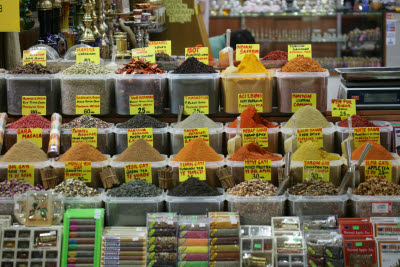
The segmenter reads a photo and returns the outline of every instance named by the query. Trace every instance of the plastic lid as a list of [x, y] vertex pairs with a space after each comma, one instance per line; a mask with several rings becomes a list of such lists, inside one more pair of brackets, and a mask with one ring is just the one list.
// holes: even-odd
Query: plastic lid
[[69, 48], [64, 57], [65, 60], [76, 60], [76, 49], [79, 48], [87, 48], [91, 46], [84, 44], [73, 45], [70, 49]]
[[57, 51], [53, 48], [47, 45], [42, 44], [39, 44], [32, 46], [27, 50], [31, 51], [38, 50], [46, 50], [46, 60], [56, 60], [60, 59], [60, 57]]

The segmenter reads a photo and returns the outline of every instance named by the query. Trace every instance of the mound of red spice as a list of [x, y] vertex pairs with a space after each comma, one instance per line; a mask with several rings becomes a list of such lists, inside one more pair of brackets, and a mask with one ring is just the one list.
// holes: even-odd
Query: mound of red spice
[[31, 128], [35, 128], [50, 129], [51, 127], [51, 122], [42, 116], [35, 114], [30, 114], [24, 116], [18, 120], [6, 126], [6, 128], [11, 129]]
[[[259, 114], [258, 114], [256, 109], [252, 106], [250, 106], [240, 114], [241, 119], [240, 128], [266, 128], [264, 127], [270, 128], [274, 128], [279, 126], [274, 124], [273, 124], [269, 122], [269, 121], [265, 119]], [[228, 127], [231, 128], [236, 128], [237, 126], [237, 119]]]
[[278, 50], [274, 50], [276, 51], [272, 51], [266, 55], [263, 59], [264, 60], [288, 60], [288, 53], [284, 51]]
[[[362, 117], [358, 115], [353, 115], [352, 117], [351, 115], [352, 127], [378, 127], [373, 123]], [[345, 119], [338, 124], [338, 126], [343, 127], [348, 127], [348, 121], [349, 120]]]
[[229, 160], [234, 161], [255, 160], [260, 159], [268, 159], [272, 161], [278, 161], [282, 159], [282, 157], [269, 152], [267, 150], [255, 143], [250, 143], [243, 146], [236, 151], [229, 159]]

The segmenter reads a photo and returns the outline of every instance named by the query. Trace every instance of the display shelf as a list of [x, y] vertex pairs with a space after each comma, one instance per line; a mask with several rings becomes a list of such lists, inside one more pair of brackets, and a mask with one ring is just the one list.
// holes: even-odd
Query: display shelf
[[259, 18], [268, 17], [308, 17], [331, 16], [335, 16], [339, 14], [346, 16], [382, 16], [384, 11], [356, 11], [350, 10], [348, 11], [323, 12], [280, 12], [248, 13], [244, 13], [237, 15], [227, 15], [229, 16], [221, 15], [214, 15], [210, 16], [210, 19], [215, 18], [244, 18], [242, 17], [250, 18], [254, 18], [261, 17]]

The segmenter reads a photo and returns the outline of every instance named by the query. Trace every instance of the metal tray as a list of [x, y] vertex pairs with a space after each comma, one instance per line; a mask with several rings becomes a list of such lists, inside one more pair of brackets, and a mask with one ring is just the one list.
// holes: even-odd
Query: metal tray
[[400, 79], [400, 67], [382, 67], [378, 68], [374, 67], [367, 67], [365, 68], [336, 68], [335, 70], [341, 75], [344, 80], [385, 80]]

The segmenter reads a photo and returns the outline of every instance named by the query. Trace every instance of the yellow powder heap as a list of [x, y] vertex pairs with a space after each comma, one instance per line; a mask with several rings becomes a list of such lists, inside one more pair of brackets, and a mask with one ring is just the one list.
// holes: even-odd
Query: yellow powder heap
[[333, 154], [327, 152], [320, 148], [318, 144], [311, 141], [308, 141], [303, 144], [296, 150], [292, 156], [292, 160], [295, 161], [316, 160], [320, 160], [333, 161], [342, 159], [340, 157]]
[[260, 61], [256, 56], [255, 54], [251, 53], [248, 54], [247, 53], [241, 62], [238, 67], [239, 73], [265, 73], [269, 72], [263, 65]]
[[174, 157], [172, 161], [188, 162], [195, 161], [203, 161], [207, 162], [222, 161], [223, 159], [216, 153], [214, 149], [209, 146], [202, 138], [196, 138], [191, 141], [179, 151], [179, 153]]
[[293, 116], [295, 116], [296, 120], [296, 128], [330, 128], [331, 126], [322, 113], [312, 106], [304, 106], [297, 110], [289, 120], [284, 126], [284, 128], [293, 128]]

